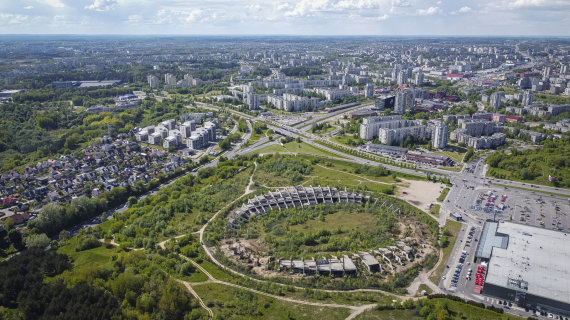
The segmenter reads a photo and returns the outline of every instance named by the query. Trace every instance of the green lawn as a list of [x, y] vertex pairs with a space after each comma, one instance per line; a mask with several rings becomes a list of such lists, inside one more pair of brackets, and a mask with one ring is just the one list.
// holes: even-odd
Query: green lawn
[[[243, 227], [243, 234], [258, 235], [258, 239], [262, 239], [270, 244], [272, 253], [280, 258], [292, 254], [298, 254], [302, 257], [307, 258], [324, 256], [332, 254], [337, 255], [348, 250], [371, 249], [395, 244], [390, 233], [384, 233], [381, 237], [377, 234], [379, 226], [388, 223], [381, 216], [369, 213], [358, 207], [346, 205], [342, 206], [333, 206], [333, 212], [322, 216], [317, 216], [299, 224], [294, 224], [292, 220], [285, 217], [275, 218], [270, 214], [269, 218], [263, 218], [252, 221]], [[305, 238], [311, 236], [319, 240], [318, 234], [326, 233], [327, 240], [313, 243], [291, 243], [292, 239]], [[356, 238], [355, 233], [362, 234]], [[312, 209], [303, 209], [307, 211]]]
[[335, 308], [314, 306], [282, 301], [242, 289], [234, 288], [219, 284], [206, 284], [204, 285], [194, 286], [194, 289], [203, 300], [207, 306], [213, 310], [216, 319], [325, 319], [330, 320], [339, 319], [345, 319], [349, 314], [349, 310], [345, 308]]
[[78, 269], [84, 266], [90, 265], [100, 267], [105, 267], [109, 268], [113, 265], [112, 256], [118, 253], [118, 248], [114, 247], [108, 248], [104, 245], [99, 247], [87, 250], [76, 252], [75, 249], [78, 245], [77, 241], [77, 237], [70, 239], [67, 244], [61, 247], [57, 250], [59, 254], [60, 253], [65, 254], [72, 258], [73, 262], [74, 269]]
[[430, 213], [436, 216], [437, 217], [439, 217], [439, 214], [441, 206], [440, 204], [435, 204], [431, 207], [430, 212]]
[[422, 283], [422, 285], [421, 283], [418, 289], [417, 295], [421, 295], [421, 293], [424, 289], [428, 295], [432, 293], [432, 290], [427, 285]]
[[446, 197], [449, 192], [450, 189], [448, 188], [444, 188], [441, 193], [441, 194], [438, 198], [437, 200], [440, 202], [443, 202], [444, 201]]
[[346, 145], [352, 147], [356, 144], [358, 145], [363, 144], [364, 144], [365, 141], [364, 141], [358, 137], [350, 136], [347, 135], [343, 136], [335, 136], [330, 138], [330, 140], [334, 141], [334, 142]]
[[233, 280], [233, 277], [227, 273], [222, 270], [218, 267], [210, 262], [206, 260], [203, 260], [200, 264], [207, 272], [215, 278], [219, 280], [225, 281], [229, 281]]
[[409, 320], [424, 319], [414, 314], [413, 310], [384, 310], [380, 311], [375, 309], [373, 309], [364, 312], [355, 318], [358, 320], [400, 320], [404, 319]]
[[254, 152], [259, 154], [266, 153], [278, 153], [276, 152], [285, 153], [283, 152], [300, 153], [321, 156], [328, 156], [338, 158], [345, 158], [338, 155], [312, 146], [308, 144], [303, 142], [299, 143], [295, 141], [284, 144], [282, 147], [280, 143], [272, 145], [257, 150]]
[[462, 223], [447, 219], [445, 225], [451, 234], [448, 238], [448, 244], [446, 248], [442, 248], [443, 256], [441, 262], [437, 268], [430, 277], [430, 280], [436, 285], [438, 285], [442, 275], [446, 267], [447, 263], [460, 230], [461, 231]]

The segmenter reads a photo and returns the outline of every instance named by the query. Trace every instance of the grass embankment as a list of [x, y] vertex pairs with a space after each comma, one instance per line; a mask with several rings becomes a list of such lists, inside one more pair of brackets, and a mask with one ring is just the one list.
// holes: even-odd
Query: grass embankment
[[441, 194], [438, 198], [437, 200], [440, 202], [446, 201], [445, 200], [445, 199], [447, 196], [450, 190], [449, 188], [444, 188], [441, 193]]
[[441, 205], [439, 204], [435, 204], [431, 206], [430, 213], [437, 217], [439, 217], [440, 209], [441, 209]]
[[515, 186], [502, 184], [490, 182], [491, 185], [494, 185], [509, 188], [518, 189], [528, 191], [536, 192], [553, 195], [558, 196], [567, 197], [568, 195], [560, 193], [551, 192], [538, 189], [532, 189]]
[[437, 286], [446, 267], [449, 258], [452, 251], [458, 235], [461, 229], [462, 225], [460, 222], [453, 221], [448, 219], [446, 222], [444, 229], [448, 231], [447, 241], [447, 245], [442, 248], [442, 259], [440, 263], [436, 269], [429, 278]]
[[459, 163], [463, 162], [463, 158], [464, 158], [466, 152], [447, 151], [436, 151], [435, 154], [445, 155], [449, 157], [452, 160], [458, 163]]
[[256, 293], [237, 288], [232, 288], [224, 285], [211, 283], [209, 284], [195, 286], [194, 289], [203, 300], [207, 306], [211, 308], [215, 317], [220, 319], [231, 318], [264, 319], [345, 319], [350, 313], [347, 308], [335, 308], [314, 306], [282, 301]]

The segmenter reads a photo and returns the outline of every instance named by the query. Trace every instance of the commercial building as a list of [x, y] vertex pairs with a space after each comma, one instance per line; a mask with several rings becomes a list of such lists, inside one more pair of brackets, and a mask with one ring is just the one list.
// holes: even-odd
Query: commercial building
[[475, 254], [476, 262], [484, 261], [487, 265], [487, 270], [482, 293], [487, 296], [510, 301], [521, 307], [530, 307], [555, 313], [570, 316], [570, 251], [570, 246], [567, 245], [568, 237], [566, 233], [509, 222], [488, 222], [484, 225], [482, 234]]
[[376, 98], [375, 101], [375, 108], [379, 109], [380, 110], [389, 109], [393, 109], [395, 104], [395, 96], [391, 95], [392, 96], [383, 95], [381, 96]]
[[361, 109], [359, 110], [352, 111], [347, 114], [347, 117], [351, 119], [357, 119], [367, 117], [377, 116], [377, 112], [373, 110], [369, 109]]
[[363, 150], [367, 152], [381, 155], [391, 157], [401, 157], [406, 153], [408, 152], [408, 149], [395, 146], [390, 146], [378, 144], [368, 143], [362, 147]]
[[427, 153], [418, 152], [412, 151], [407, 152], [409, 153], [404, 154], [403, 158], [408, 161], [420, 163], [426, 163], [431, 165], [442, 166], [448, 166], [453, 164], [452, 160], [448, 157], [450, 156]]

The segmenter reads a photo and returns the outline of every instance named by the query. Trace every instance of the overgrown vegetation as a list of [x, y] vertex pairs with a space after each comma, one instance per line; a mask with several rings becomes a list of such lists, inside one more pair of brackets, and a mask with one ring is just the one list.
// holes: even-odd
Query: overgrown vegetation
[[[488, 156], [485, 161], [490, 167], [488, 174], [497, 178], [528, 182], [533, 182], [539, 184], [570, 188], [570, 161], [568, 155], [570, 155], [570, 139], [566, 138], [561, 139], [549, 140], [545, 141], [542, 148], [539, 148], [520, 151], [512, 147], [509, 154], [502, 151], [498, 151]], [[551, 183], [549, 180], [549, 176], [556, 178]]]

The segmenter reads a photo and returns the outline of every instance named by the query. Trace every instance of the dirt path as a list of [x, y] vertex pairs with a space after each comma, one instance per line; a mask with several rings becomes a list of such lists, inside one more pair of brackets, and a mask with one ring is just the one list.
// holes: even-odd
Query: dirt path
[[[180, 255], [183, 258], [189, 261], [197, 268], [206, 275], [211, 282], [244, 290], [275, 299], [281, 301], [314, 306], [320, 307], [339, 308], [346, 308], [352, 311], [347, 319], [353, 319], [359, 314], [376, 306], [378, 304], [370, 304], [359, 306], [354, 306], [341, 304], [331, 303], [326, 303], [314, 302], [279, 296], [271, 294], [254, 289], [239, 285], [219, 280], [215, 278], [206, 270], [200, 265], [191, 259]], [[188, 285], [189, 289], [192, 287]]]
[[188, 290], [199, 302], [203, 309], [204, 308], [209, 314], [209, 318], [213, 318], [214, 316], [213, 311], [208, 307], [206, 305], [200, 297], [195, 291], [192, 287], [189, 282], [178, 280], [182, 283], [183, 283]]

